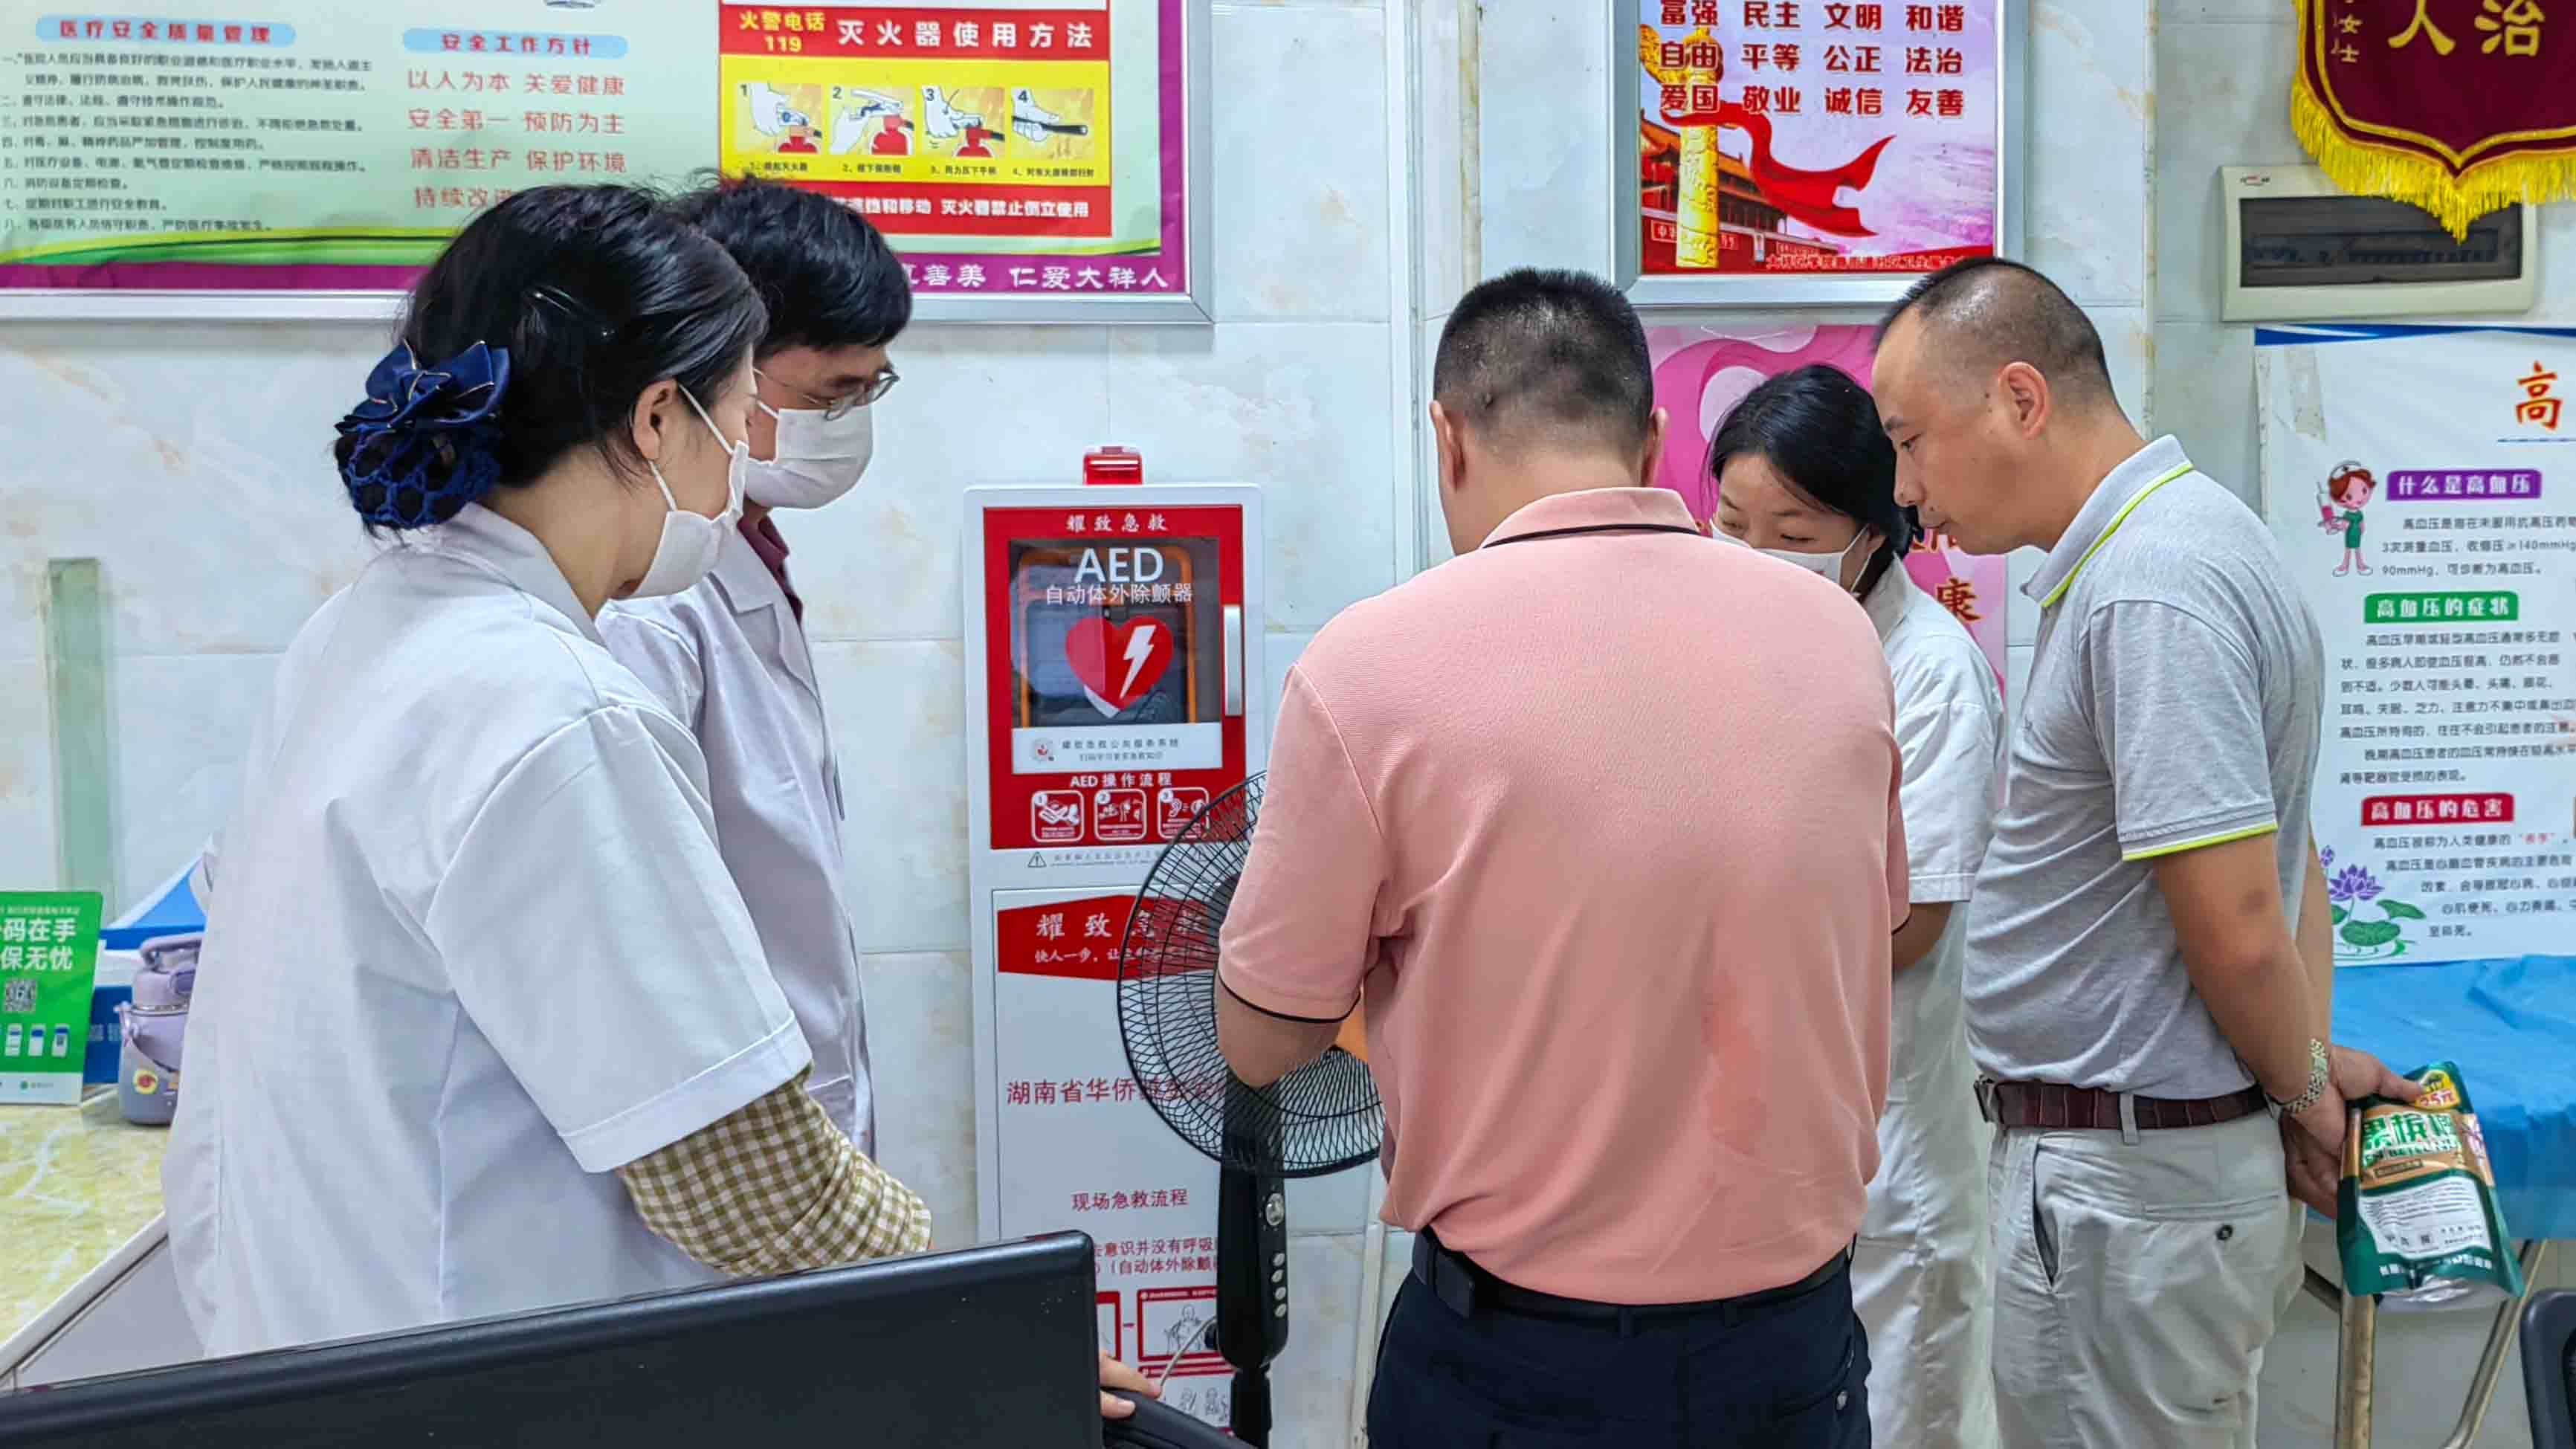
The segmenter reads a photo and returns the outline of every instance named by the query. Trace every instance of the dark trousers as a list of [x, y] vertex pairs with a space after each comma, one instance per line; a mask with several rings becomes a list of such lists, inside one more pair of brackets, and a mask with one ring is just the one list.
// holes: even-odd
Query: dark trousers
[[1847, 1268], [1800, 1296], [1746, 1307], [1715, 1305], [1694, 1313], [1597, 1322], [1531, 1317], [1493, 1309], [1462, 1317], [1414, 1275], [1404, 1283], [1385, 1332], [1367, 1413], [1371, 1449], [1866, 1449], [1871, 1439], [1865, 1387], [1869, 1366], [1864, 1330], [1854, 1313]]

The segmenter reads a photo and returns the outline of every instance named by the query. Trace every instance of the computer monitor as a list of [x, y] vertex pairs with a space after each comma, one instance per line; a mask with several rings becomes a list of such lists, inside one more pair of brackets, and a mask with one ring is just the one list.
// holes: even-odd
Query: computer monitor
[[0, 1445], [10, 1449], [283, 1449], [601, 1445], [737, 1449], [759, 1443], [936, 1446], [946, 1449], [1094, 1449], [1100, 1444], [1093, 1244], [1077, 1233], [1001, 1245], [190, 1365], [0, 1397]]

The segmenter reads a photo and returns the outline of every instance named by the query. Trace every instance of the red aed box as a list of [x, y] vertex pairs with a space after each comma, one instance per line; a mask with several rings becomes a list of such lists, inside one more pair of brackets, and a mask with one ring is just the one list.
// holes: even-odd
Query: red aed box
[[993, 854], [1045, 852], [1048, 869], [1113, 861], [1128, 879], [1206, 803], [1256, 769], [1252, 695], [1260, 690], [1257, 490], [1247, 485], [1140, 485], [1109, 489], [970, 489], [967, 616], [971, 850], [980, 863]]

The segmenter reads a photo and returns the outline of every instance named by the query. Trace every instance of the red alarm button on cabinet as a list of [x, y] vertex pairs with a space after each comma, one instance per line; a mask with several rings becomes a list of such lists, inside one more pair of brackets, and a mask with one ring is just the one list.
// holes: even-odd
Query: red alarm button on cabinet
[[1083, 482], [1087, 485], [1114, 485], [1139, 484], [1143, 481], [1142, 456], [1135, 449], [1121, 446], [1103, 446], [1085, 454], [1083, 462]]

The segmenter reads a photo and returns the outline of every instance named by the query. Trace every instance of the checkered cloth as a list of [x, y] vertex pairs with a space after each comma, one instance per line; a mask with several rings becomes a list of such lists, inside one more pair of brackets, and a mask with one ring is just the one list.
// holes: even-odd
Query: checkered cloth
[[693, 1135], [617, 1170], [646, 1225], [694, 1259], [731, 1276], [756, 1277], [925, 1251], [931, 1243], [931, 1217], [924, 1201], [863, 1154], [805, 1091], [806, 1072], [797, 1078]]

